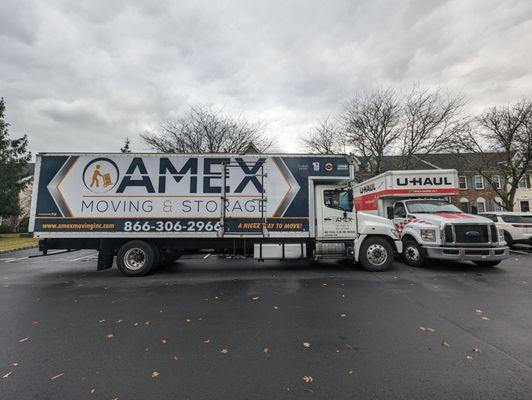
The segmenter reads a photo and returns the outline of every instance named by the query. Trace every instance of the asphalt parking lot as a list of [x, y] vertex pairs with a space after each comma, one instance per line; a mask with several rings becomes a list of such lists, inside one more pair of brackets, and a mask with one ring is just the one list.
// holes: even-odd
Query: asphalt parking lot
[[36, 249], [0, 255], [0, 399], [330, 399], [530, 399], [532, 386], [532, 255], [522, 250], [496, 268], [482, 269], [466, 263], [437, 263], [425, 268], [411, 268], [396, 261], [393, 270], [383, 273], [370, 273], [343, 262], [257, 262], [253, 260], [227, 260], [205, 255], [184, 257], [177, 263], [145, 278], [124, 278], [115, 268], [97, 273], [95, 251], [79, 251], [39, 258], [28, 258]]

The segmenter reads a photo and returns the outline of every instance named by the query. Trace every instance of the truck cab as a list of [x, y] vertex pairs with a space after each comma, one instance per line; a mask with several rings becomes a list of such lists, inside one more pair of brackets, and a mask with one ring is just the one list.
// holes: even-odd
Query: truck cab
[[353, 191], [351, 186], [343, 187], [320, 184], [315, 186], [314, 197], [315, 201], [316, 229], [315, 258], [338, 258], [349, 257], [360, 263], [366, 270], [377, 271], [388, 269], [394, 261], [394, 255], [402, 253], [402, 243], [394, 226], [388, 219], [380, 216], [359, 212], [355, 209]]
[[403, 257], [407, 264], [415, 266], [422, 265], [425, 258], [444, 259], [469, 260], [480, 266], [494, 266], [509, 256], [503, 233], [490, 219], [476, 215], [468, 214], [441, 198], [416, 198], [396, 201], [393, 205], [387, 208], [388, 216], [392, 221], [402, 238], [404, 250]]

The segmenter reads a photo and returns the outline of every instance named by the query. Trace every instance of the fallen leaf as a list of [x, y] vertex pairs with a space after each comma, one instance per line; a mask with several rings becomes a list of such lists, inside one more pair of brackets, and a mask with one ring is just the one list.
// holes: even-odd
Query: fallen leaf
[[108, 339], [112, 339], [114, 336], [114, 334], [110, 333], [106, 335], [107, 340]]
[[444, 340], [443, 340], [441, 344], [443, 347], [450, 347], [450, 344]]
[[198, 321], [202, 321], [203, 320], [203, 316], [201, 315], [200, 314], [197, 318]]
[[303, 342], [303, 346], [306, 348], [310, 348], [311, 346], [312, 345], [308, 342]]
[[36, 321], [32, 322], [33, 325], [35, 325], [39, 324], [39, 321]]
[[119, 319], [115, 321], [117, 322], [116, 323], [120, 324], [121, 323], [123, 322], [123, 319]]
[[350, 375], [351, 375], [355, 372], [353, 370], [349, 370], [348, 373]]
[[313, 377], [308, 375], [309, 376], [305, 375], [302, 379], [307, 383], [310, 383], [314, 381]]
[[482, 310], [478, 309], [476, 309], [475, 312], [477, 314], [482, 314]]
[[274, 306], [273, 308], [274, 310], [278, 310], [280, 308], [278, 306]]
[[191, 319], [187, 318], [185, 321], [188, 323], [191, 323]]
[[326, 283], [322, 283], [321, 285], [322, 287], [326, 287], [329, 285]]
[[20, 338], [19, 343], [22, 343], [30, 339], [28, 338], [30, 337], [26, 337], [21, 339]]
[[257, 297], [252, 297], [252, 300], [258, 300], [259, 298], [259, 296], [255, 296]]
[[341, 316], [339, 317], [343, 318], [347, 318], [347, 314], [343, 313], [339, 315]]
[[147, 326], [151, 324], [151, 321], [146, 321], [145, 324]]
[[176, 361], [179, 359], [177, 358], [179, 357], [175, 356], [172, 358]]
[[161, 341], [164, 345], [165, 344], [167, 343], [167, 339], [166, 338], [162, 338]]
[[2, 376], [2, 378], [7, 379], [11, 374], [12, 376], [13, 371], [9, 371], [9, 372]]
[[223, 348], [219, 351], [223, 354], [225, 354], [229, 353], [229, 350], [227, 348]]
[[90, 394], [94, 394], [96, 390], [93, 388], [90, 390]]
[[50, 380], [55, 380], [63, 376], [64, 374], [65, 373], [60, 373], [56, 375], [51, 377]]
[[207, 344], [211, 342], [210, 339], [206, 339], [202, 342], [206, 344]]
[[472, 359], [473, 357], [470, 355], [466, 355], [467, 360], [468, 359]]
[[419, 326], [419, 330], [424, 331], [426, 331], [426, 328], [422, 326]]
[[104, 323], [107, 321], [105, 319], [102, 319], [97, 322], [101, 323], [99, 324]]
[[481, 353], [481, 349], [479, 348], [473, 348], [473, 352], [477, 353]]
[[152, 378], [156, 378], [161, 374], [157, 371], [153, 371], [151, 375]]
[[14, 362], [11, 364], [15, 367], [17, 367], [18, 366], [18, 362]]
[[484, 320], [488, 321], [491, 319], [485, 316], [482, 316], [481, 319]]
[[427, 330], [431, 332], [435, 332], [435, 329], [428, 327]]
[[269, 351], [270, 351], [268, 347], [266, 347], [262, 349], [263, 353], [269, 353]]

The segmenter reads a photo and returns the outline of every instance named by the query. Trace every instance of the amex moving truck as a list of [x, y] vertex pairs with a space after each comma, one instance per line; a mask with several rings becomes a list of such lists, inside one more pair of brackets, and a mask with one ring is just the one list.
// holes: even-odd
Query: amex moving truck
[[127, 276], [145, 275], [154, 267], [172, 262], [186, 252], [210, 249], [221, 252], [237, 252], [260, 259], [350, 258], [372, 271], [383, 270], [390, 266], [396, 253], [401, 253], [402, 243], [393, 224], [387, 218], [368, 214], [358, 214], [354, 207], [352, 188], [348, 185], [354, 178], [352, 159], [345, 155], [316, 155], [262, 154], [258, 155], [192, 154], [135, 154], [43, 153], [37, 155], [35, 180], [30, 219], [30, 231], [40, 239], [40, 249], [45, 253], [50, 249], [95, 249], [99, 251], [98, 269], [111, 268], [116, 255], [118, 269]]
[[385, 217], [393, 222], [403, 241], [403, 258], [408, 265], [421, 266], [426, 258], [442, 259], [469, 260], [480, 266], [494, 266], [509, 257], [509, 249], [506, 245], [503, 234], [490, 219], [477, 215], [468, 214], [446, 201], [449, 197], [459, 194], [457, 170], [403, 170], [401, 171], [389, 171], [374, 177], [354, 186], [355, 206], [357, 210]]

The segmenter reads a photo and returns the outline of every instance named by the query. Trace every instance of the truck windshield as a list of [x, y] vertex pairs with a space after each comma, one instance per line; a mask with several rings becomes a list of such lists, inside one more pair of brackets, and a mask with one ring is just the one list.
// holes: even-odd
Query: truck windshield
[[463, 211], [451, 204], [443, 200], [414, 200], [405, 202], [409, 213], [462, 213]]

